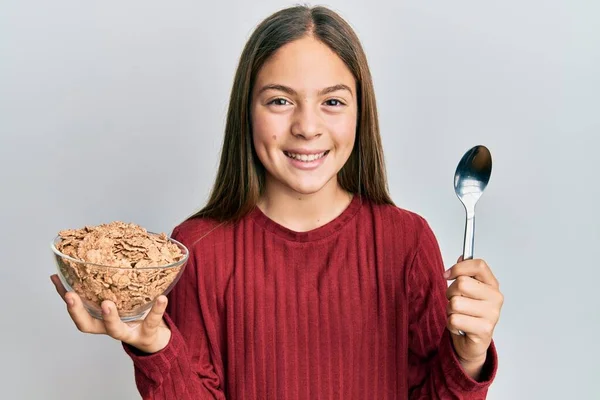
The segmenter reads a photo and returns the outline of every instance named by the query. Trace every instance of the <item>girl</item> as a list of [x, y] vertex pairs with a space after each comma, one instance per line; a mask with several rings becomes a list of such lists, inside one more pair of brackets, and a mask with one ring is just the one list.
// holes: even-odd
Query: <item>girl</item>
[[[243, 50], [232, 89], [219, 170], [210, 199], [202, 210], [175, 228], [172, 236], [187, 246], [192, 254], [183, 276], [168, 297], [160, 296], [143, 322], [122, 324], [113, 303], [103, 302], [103, 321], [91, 318], [75, 293], [66, 293], [56, 276], [52, 278], [75, 324], [81, 332], [106, 334], [121, 342], [134, 363], [136, 384], [144, 399], [484, 399], [498, 364], [492, 337], [503, 300], [492, 272], [483, 260], [460, 261], [445, 273], [435, 235], [422, 217], [394, 205], [388, 194], [373, 86], [365, 54], [354, 32], [342, 18], [326, 8], [293, 7], [273, 14], [258, 26]], [[449, 289], [445, 280], [455, 280]]]

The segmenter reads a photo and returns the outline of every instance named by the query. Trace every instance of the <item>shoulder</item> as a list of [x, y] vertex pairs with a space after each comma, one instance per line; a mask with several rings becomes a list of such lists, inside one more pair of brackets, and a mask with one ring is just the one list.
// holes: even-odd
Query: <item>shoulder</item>
[[422, 216], [416, 212], [396, 205], [388, 204], [377, 204], [369, 200], [365, 200], [365, 205], [368, 213], [383, 223], [390, 224], [405, 231], [410, 231], [418, 234], [422, 233], [424, 229], [427, 229], [429, 225], [427, 220]]
[[226, 223], [217, 221], [217, 220], [205, 218], [191, 218], [182, 222], [175, 227], [172, 232], [171, 237], [180, 242], [190, 249], [201, 240], [209, 243], [213, 242], [218, 235], [214, 235], [222, 230]]
[[416, 248], [424, 239], [430, 241], [434, 234], [427, 219], [416, 212], [396, 205], [388, 204], [377, 204], [366, 199], [364, 208], [367, 218], [372, 218], [378, 228], [395, 241], [402, 241], [407, 247]]

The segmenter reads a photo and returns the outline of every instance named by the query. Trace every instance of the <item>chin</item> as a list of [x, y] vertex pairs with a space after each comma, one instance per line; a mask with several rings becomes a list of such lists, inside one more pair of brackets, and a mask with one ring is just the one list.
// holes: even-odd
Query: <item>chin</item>
[[302, 195], [312, 195], [317, 193], [326, 187], [331, 180], [331, 179], [327, 180], [316, 180], [301, 182], [296, 181], [296, 182], [287, 182], [284, 184], [295, 192]]
[[308, 195], [312, 195], [317, 193], [324, 187], [320, 186], [310, 187], [300, 186], [302, 187], [292, 187], [292, 190], [298, 194], [308, 196]]

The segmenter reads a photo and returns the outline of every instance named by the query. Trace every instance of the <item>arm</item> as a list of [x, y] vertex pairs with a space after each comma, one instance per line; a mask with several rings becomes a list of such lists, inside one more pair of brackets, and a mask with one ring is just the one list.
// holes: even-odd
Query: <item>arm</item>
[[[164, 320], [171, 331], [171, 336], [166, 348], [152, 354], [146, 354], [126, 344], [123, 345], [126, 352], [133, 359], [136, 385], [143, 399], [164, 400], [185, 400], [226, 399], [222, 390], [222, 378], [215, 367], [209, 339], [205, 328], [206, 316], [201, 313], [198, 289], [198, 271], [191, 247], [190, 259], [179, 281], [168, 296], [169, 301]], [[177, 228], [173, 234], [174, 239], [184, 241], [177, 238]]]
[[[406, 290], [409, 306], [409, 388], [411, 400], [426, 399], [469, 399], [474, 400], [485, 399], [490, 385], [494, 379], [497, 367], [497, 355], [493, 341], [488, 350], [486, 356], [481, 365], [461, 365], [453, 346], [451, 334], [446, 328], [447, 324], [446, 308], [448, 301], [446, 297], [447, 283], [443, 275], [444, 269], [439, 247], [434, 235], [429, 226], [425, 223], [414, 258], [407, 271]], [[477, 380], [473, 379], [470, 374], [477, 376]]]

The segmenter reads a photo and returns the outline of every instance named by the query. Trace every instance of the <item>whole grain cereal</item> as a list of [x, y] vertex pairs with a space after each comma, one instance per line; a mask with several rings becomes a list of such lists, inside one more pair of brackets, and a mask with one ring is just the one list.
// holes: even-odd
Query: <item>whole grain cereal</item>
[[126, 315], [147, 304], [164, 292], [176, 277], [182, 265], [166, 268], [150, 268], [154, 267], [164, 267], [182, 260], [184, 255], [177, 245], [169, 241], [165, 233], [154, 234], [135, 224], [117, 221], [106, 224], [60, 231], [59, 235], [61, 239], [56, 245], [57, 250], [71, 258], [91, 264], [82, 264], [63, 258], [59, 261], [59, 268], [69, 284], [80, 296], [99, 305], [106, 299], [114, 302], [120, 315]]

